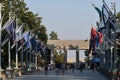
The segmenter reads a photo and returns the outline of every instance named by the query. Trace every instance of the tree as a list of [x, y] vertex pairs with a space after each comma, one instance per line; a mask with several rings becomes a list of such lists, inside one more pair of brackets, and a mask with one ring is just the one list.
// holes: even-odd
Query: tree
[[117, 15], [118, 20], [120, 23], [120, 12], [118, 12]]
[[[9, 17], [9, 12], [12, 11], [16, 19], [17, 18], [20, 20], [19, 25], [21, 26], [23, 22], [25, 24], [23, 28], [23, 31], [27, 31], [28, 29], [32, 31], [31, 32], [39, 35], [38, 38], [41, 42], [45, 42], [46, 44], [48, 37], [47, 32], [45, 31], [47, 31], [45, 26], [44, 25], [40, 25], [42, 21], [41, 22], [42, 18], [43, 17], [38, 17], [38, 14], [34, 14], [31, 10], [30, 12], [28, 7], [26, 7], [26, 2], [25, 4], [24, 0], [0, 0], [0, 3], [4, 3], [3, 6], [4, 6], [2, 10], [2, 19], [3, 17], [2, 22], [2, 26], [8, 21]], [[7, 67], [8, 62], [6, 61], [8, 58], [8, 53], [7, 48], [8, 50], [7, 46], [8, 48], [7, 44], [3, 46], [2, 49], [3, 49], [2, 56], [2, 68], [4, 69], [6, 65]], [[2, 33], [2, 42], [3, 40], [7, 34], [7, 32], [3, 30]], [[12, 54], [11, 58], [13, 62], [15, 59], [15, 54]], [[10, 51], [12, 52], [10, 53], [15, 53], [15, 49], [14, 49]], [[10, 1], [12, 2], [7, 2]]]
[[50, 39], [51, 40], [59, 40], [58, 37], [57, 33], [53, 31], [51, 31], [50, 35], [49, 33]]
[[40, 41], [45, 43], [46, 45], [48, 38], [47, 31], [45, 26], [43, 25], [41, 25], [39, 29], [37, 35], [38, 33], [38, 38]]
[[58, 51], [55, 51], [54, 58], [55, 63], [64, 63], [64, 54], [60, 54], [56, 52]]

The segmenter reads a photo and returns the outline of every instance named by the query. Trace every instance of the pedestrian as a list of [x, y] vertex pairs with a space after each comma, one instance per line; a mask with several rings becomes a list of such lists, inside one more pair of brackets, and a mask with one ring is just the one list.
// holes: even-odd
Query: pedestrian
[[56, 67], [55, 71], [56, 75], [59, 75], [59, 65], [60, 67], [59, 63], [56, 63]]
[[64, 76], [65, 70], [65, 64], [62, 64], [62, 72]]
[[82, 72], [83, 68], [83, 63], [80, 63], [80, 67], [79, 65], [80, 69], [80, 72]]
[[95, 66], [93, 62], [91, 65], [92, 72], [93, 71], [94, 73]]
[[45, 75], [49, 74], [48, 73], [48, 65], [46, 63], [45, 68]]
[[72, 72], [75, 73], [75, 66], [76, 65], [72, 64]]

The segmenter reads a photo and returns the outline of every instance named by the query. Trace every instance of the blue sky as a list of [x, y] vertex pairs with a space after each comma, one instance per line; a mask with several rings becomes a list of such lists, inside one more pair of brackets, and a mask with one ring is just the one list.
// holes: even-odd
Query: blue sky
[[[82, 39], [83, 40], [89, 38], [90, 34], [91, 25], [96, 25], [96, 21], [99, 21], [98, 14], [91, 4], [92, 3], [93, 3], [101, 9], [102, 5], [102, 0], [24, 0], [27, 5], [28, 8], [29, 6], [29, 10], [39, 14], [39, 16], [43, 18], [42, 20], [42, 24], [46, 26], [48, 35], [51, 31], [53, 31], [57, 32], [59, 38], [63, 40], [78, 40]], [[111, 2], [115, 2], [116, 4], [117, 12], [120, 11], [120, 0], [105, 0], [109, 7], [111, 6]]]

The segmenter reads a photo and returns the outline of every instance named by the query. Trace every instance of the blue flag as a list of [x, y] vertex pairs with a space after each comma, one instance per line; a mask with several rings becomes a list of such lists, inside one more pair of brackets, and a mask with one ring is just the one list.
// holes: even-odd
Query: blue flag
[[29, 39], [30, 35], [30, 31], [27, 31], [27, 32], [23, 34], [23, 37], [26, 43], [27, 48], [30, 48], [30, 43]]
[[45, 49], [43, 45], [39, 42], [37, 42], [37, 51], [41, 51], [40, 52], [42, 55], [45, 51]]
[[5, 29], [9, 34], [9, 35], [13, 42], [14, 40], [15, 42], [15, 30], [16, 24], [15, 20], [11, 20], [5, 27]]
[[36, 48], [36, 40], [34, 35], [30, 40], [31, 46], [32, 46], [32, 50], [35, 50]]
[[105, 26], [108, 21], [110, 16], [110, 12], [111, 12], [106, 3], [104, 1], [103, 3], [102, 12], [102, 16], [104, 24], [105, 24]]

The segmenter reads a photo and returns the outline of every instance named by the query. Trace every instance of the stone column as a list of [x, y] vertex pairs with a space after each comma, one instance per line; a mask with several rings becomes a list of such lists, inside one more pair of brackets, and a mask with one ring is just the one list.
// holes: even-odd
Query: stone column
[[54, 49], [51, 49], [51, 53], [50, 56], [51, 54], [51, 59], [50, 64], [54, 64]]
[[54, 65], [54, 45], [50, 45], [48, 46], [50, 50], [50, 64]]
[[76, 53], [76, 69], [80, 68], [79, 67], [79, 50], [77, 48]]
[[64, 62], [66, 65], [67, 61], [67, 51], [65, 47], [64, 47], [63, 51], [64, 49]]

